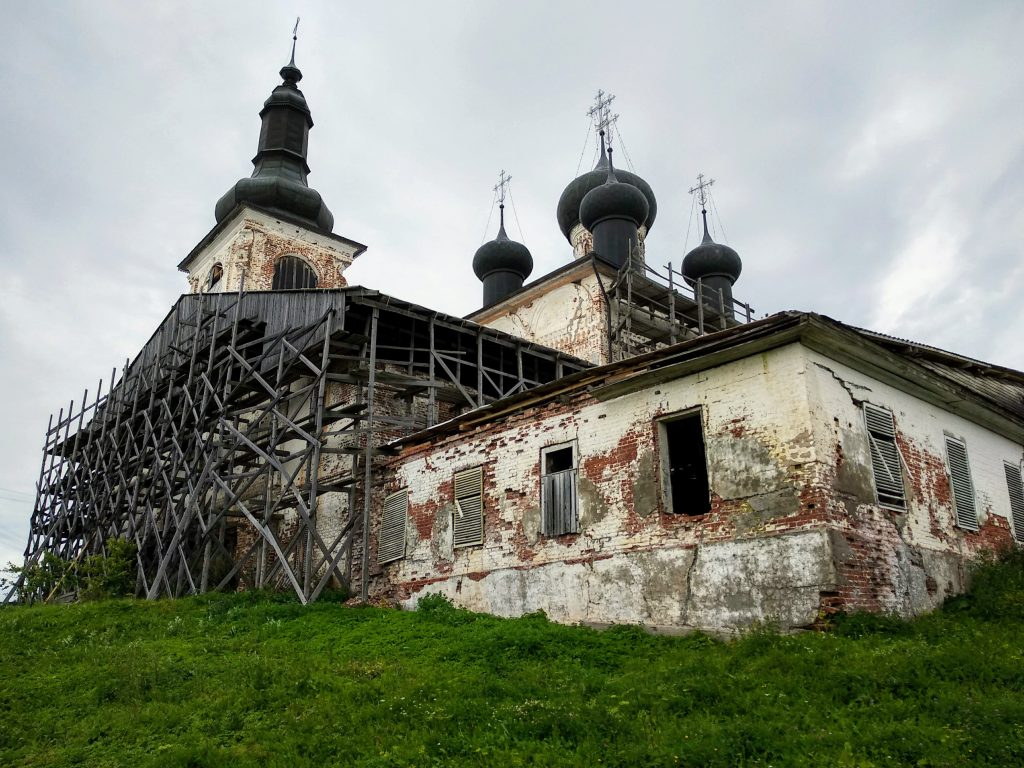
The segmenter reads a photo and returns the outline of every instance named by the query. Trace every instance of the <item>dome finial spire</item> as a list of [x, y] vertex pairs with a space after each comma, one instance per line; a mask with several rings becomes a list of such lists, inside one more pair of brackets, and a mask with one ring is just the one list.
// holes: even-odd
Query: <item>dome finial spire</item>
[[280, 74], [285, 84], [293, 86], [302, 79], [302, 74], [295, 62], [295, 56], [297, 40], [297, 30], [301, 17], [297, 17], [293, 30], [291, 56], [289, 63], [280, 70]]
[[301, 17], [297, 17], [296, 22], [293, 29], [293, 41], [290, 60], [289, 65], [293, 67], [295, 66], [295, 55], [297, 39], [297, 31]]
[[704, 231], [703, 242], [710, 242], [711, 240], [709, 233], [707, 218], [707, 211], [706, 207], [708, 198], [708, 191], [715, 182], [714, 178], [705, 180], [703, 173], [699, 173], [697, 177], [698, 181], [697, 185], [689, 190], [690, 195], [697, 194], [698, 201], [701, 205], [701, 209]]
[[504, 203], [508, 188], [512, 177], [502, 169], [499, 176], [499, 182], [493, 188], [499, 202], [500, 222], [499, 233], [498, 238], [507, 237], [504, 228]]
[[619, 183], [615, 173], [613, 162], [613, 149], [610, 145], [607, 149], [608, 169], [607, 179], [605, 183]]

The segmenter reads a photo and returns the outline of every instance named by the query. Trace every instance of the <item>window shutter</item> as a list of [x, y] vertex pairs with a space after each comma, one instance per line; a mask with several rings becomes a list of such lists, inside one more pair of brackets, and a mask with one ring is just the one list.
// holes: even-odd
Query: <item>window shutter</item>
[[978, 530], [978, 526], [975, 502], [975, 495], [970, 470], [966, 446], [964, 442], [947, 435], [945, 439], [951, 484], [953, 493], [957, 526], [970, 530]]
[[1020, 542], [1024, 542], [1024, 484], [1020, 466], [1005, 462], [1004, 468], [1010, 501], [1013, 526], [1015, 539]]
[[378, 564], [383, 564], [404, 557], [406, 541], [406, 527], [408, 512], [408, 492], [404, 490], [390, 495], [385, 499], [383, 515], [378, 540]]
[[880, 503], [902, 508], [906, 506], [905, 494], [900, 456], [895, 440], [895, 427], [892, 413], [885, 409], [865, 403], [864, 408], [865, 421], [868, 429], [872, 467], [877, 497]]
[[579, 531], [576, 483], [576, 469], [571, 469], [542, 476], [542, 533], [550, 537]]
[[455, 474], [454, 489], [455, 501], [453, 546], [460, 547], [483, 544], [482, 466]]

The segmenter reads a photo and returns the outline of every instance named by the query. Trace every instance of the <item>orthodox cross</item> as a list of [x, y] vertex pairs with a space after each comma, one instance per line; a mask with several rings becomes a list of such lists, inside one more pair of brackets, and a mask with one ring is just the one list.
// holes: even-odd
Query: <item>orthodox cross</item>
[[698, 179], [698, 185], [690, 189], [688, 193], [692, 194], [697, 193], [699, 201], [703, 210], [706, 206], [708, 195], [707, 191], [715, 182], [714, 178], [705, 180], [703, 173], [699, 173], [697, 177]]
[[492, 188], [497, 193], [499, 202], [503, 207], [506, 194], [506, 192], [512, 177], [506, 174], [504, 170], [502, 170], [499, 177], [499, 183]]
[[593, 107], [589, 110], [587, 114], [593, 120], [598, 131], [606, 135], [609, 145], [611, 144], [611, 130], [619, 116], [611, 114], [610, 107], [615, 98], [613, 94], [607, 94], [602, 90], [598, 90], [595, 96], [595, 102]]

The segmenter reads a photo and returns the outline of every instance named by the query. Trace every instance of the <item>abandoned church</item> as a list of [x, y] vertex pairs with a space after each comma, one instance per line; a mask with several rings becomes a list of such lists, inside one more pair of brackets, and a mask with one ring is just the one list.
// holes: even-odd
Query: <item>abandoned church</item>
[[334, 217], [308, 181], [307, 140], [313, 123], [293, 56], [262, 109], [255, 169], [216, 201], [214, 227], [179, 264], [189, 286], [135, 358], [113, 372], [109, 383], [50, 419], [24, 562], [37, 564], [47, 551], [72, 562], [105, 551], [110, 541], [124, 538], [136, 546], [137, 596], [153, 599], [216, 590], [276, 588], [313, 602], [330, 586], [412, 607], [425, 595], [440, 592], [462, 607], [507, 616], [542, 610], [554, 621], [589, 624], [634, 623], [666, 631], [736, 631], [760, 622], [786, 629], [809, 627], [833, 611], [880, 611], [911, 617], [965, 588], [966, 566], [978, 553], [1024, 542], [1024, 373], [794, 310], [760, 318], [732, 294], [743, 266], [738, 252], [709, 235], [705, 179], [695, 186], [705, 236], [677, 267], [648, 264], [645, 241], [658, 215], [654, 191], [640, 176], [617, 167], [609, 96], [599, 93], [593, 112], [600, 149], [597, 167], [570, 181], [557, 204], [557, 223], [568, 242], [564, 266], [532, 280], [533, 258], [504, 228], [505, 176], [496, 188], [502, 211], [496, 237], [479, 248], [471, 264], [482, 285], [482, 308], [462, 318], [347, 283], [345, 272], [367, 247], [334, 231]]

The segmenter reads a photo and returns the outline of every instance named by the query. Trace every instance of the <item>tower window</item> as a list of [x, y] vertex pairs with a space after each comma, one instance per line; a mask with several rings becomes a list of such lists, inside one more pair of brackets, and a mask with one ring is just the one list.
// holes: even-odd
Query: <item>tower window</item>
[[220, 281], [223, 275], [223, 266], [219, 262], [213, 265], [210, 271], [208, 279], [207, 290], [212, 290]]
[[662, 482], [666, 511], [673, 514], [700, 515], [710, 511], [710, 493], [700, 410], [659, 422], [659, 438], [662, 454]]
[[313, 269], [303, 260], [295, 256], [285, 256], [278, 261], [275, 268], [272, 284], [272, 290], [311, 289], [317, 288], [317, 276]]

